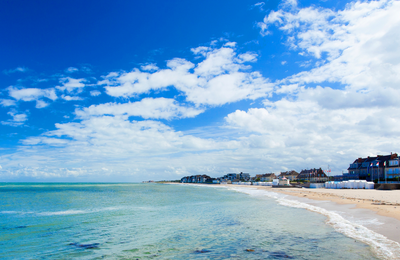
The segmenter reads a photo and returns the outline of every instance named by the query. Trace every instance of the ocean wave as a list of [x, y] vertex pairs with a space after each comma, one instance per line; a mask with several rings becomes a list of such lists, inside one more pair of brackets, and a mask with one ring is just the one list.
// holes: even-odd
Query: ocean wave
[[79, 210], [67, 210], [65, 211], [60, 211], [50, 212], [46, 212], [36, 213], [37, 216], [52, 216], [67, 215], [71, 215], [82, 214], [91, 213], [91, 211]]
[[86, 210], [80, 210], [72, 209], [60, 211], [39, 212], [34, 212], [14, 211], [0, 211], [0, 214], [12, 214], [21, 215], [30, 214], [38, 216], [57, 216], [70, 215], [87, 214], [105, 211], [119, 210], [122, 207], [107, 207], [105, 208], [94, 209]]
[[35, 212], [16, 211], [0, 211], [0, 214], [21, 214], [19, 215], [26, 214], [31, 214]]
[[327, 223], [333, 227], [337, 231], [351, 238], [355, 239], [371, 246], [377, 256], [383, 259], [400, 259], [400, 243], [393, 241], [382, 235], [371, 230], [360, 224], [347, 220], [338, 213], [319, 207], [295, 200], [287, 199], [287, 195], [284, 195], [272, 192], [249, 188], [229, 188], [232, 190], [245, 193], [254, 196], [265, 196], [276, 200], [280, 205], [296, 208], [301, 208], [324, 215], [328, 218]]

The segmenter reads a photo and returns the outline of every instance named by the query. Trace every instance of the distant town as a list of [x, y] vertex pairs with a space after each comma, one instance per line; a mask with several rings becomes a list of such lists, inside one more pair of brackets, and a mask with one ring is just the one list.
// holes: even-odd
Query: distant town
[[392, 153], [389, 155], [378, 155], [374, 157], [358, 158], [348, 165], [348, 172], [341, 175], [330, 176], [331, 169], [322, 170], [322, 168], [304, 169], [299, 172], [294, 170], [276, 173], [271, 173], [259, 174], [252, 176], [248, 173], [228, 173], [220, 177], [214, 178], [207, 175], [198, 175], [186, 176], [174, 182], [188, 183], [221, 184], [257, 183], [261, 185], [265, 183], [282, 186], [294, 184], [304, 184], [334, 182], [360, 181], [376, 183], [399, 183], [400, 175], [400, 168], [399, 157], [397, 153]]

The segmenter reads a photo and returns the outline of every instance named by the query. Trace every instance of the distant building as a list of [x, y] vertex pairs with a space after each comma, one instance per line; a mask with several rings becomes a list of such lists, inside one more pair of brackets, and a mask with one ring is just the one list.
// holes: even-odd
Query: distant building
[[238, 181], [240, 176], [238, 175], [240, 174], [233, 173], [229, 173], [225, 175], [221, 178], [221, 180], [228, 181]]
[[318, 169], [314, 168], [312, 169], [302, 170], [297, 177], [297, 179], [301, 181], [320, 182], [325, 182], [329, 180], [328, 176], [324, 173], [324, 171], [320, 168]]
[[400, 171], [399, 158], [397, 153], [387, 155], [378, 155], [375, 157], [357, 158], [354, 162], [350, 164], [347, 174], [343, 174], [343, 178], [351, 179], [358, 179], [370, 181], [375, 180], [385, 180], [385, 172], [387, 180], [397, 180], [400, 176]]
[[249, 173], [246, 173], [240, 172], [239, 176], [239, 180], [248, 181], [250, 181], [251, 178]]
[[282, 178], [284, 179], [279, 179], [279, 186], [290, 186], [290, 182], [289, 179], [288, 179], [284, 177]]
[[272, 182], [274, 178], [275, 179], [277, 178], [275, 174], [273, 173], [267, 173], [265, 174], [258, 175], [257, 174], [256, 179], [260, 179], [261, 182]]
[[293, 181], [297, 180], [297, 178], [299, 174], [299, 173], [293, 170], [292, 171], [280, 172], [282, 173], [278, 176], [280, 180], [285, 178], [291, 180], [289, 181]]
[[211, 182], [212, 180], [212, 178], [210, 176], [206, 175], [191, 175], [193, 176], [188, 176], [181, 178], [181, 183], [202, 183]]
[[398, 154], [393, 154], [396, 156], [392, 156], [390, 160], [388, 160], [384, 167], [386, 175], [385, 178], [386, 179], [390, 181], [400, 181], [400, 158], [396, 155]]

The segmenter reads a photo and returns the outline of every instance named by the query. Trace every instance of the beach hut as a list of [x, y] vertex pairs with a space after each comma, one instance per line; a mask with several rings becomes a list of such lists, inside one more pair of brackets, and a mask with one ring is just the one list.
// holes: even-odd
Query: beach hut
[[366, 182], [365, 187], [365, 189], [374, 189], [374, 182]]

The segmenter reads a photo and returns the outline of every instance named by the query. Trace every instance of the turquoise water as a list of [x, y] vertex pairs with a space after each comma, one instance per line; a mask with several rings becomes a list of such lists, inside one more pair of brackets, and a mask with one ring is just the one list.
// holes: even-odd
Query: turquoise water
[[375, 259], [374, 254], [369, 246], [335, 231], [333, 227], [327, 224], [325, 216], [303, 209], [284, 206], [267, 197], [256, 197], [243, 193], [221, 188], [175, 185], [149, 184], [0, 184], [0, 257], [6, 259], [69, 259], [73, 258], [86, 259], [277, 259], [285, 258], [294, 259]]

